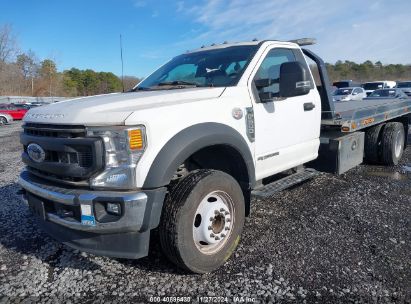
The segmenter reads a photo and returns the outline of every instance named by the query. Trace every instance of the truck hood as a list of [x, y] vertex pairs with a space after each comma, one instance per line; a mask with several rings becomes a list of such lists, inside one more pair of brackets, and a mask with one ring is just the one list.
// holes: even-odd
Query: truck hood
[[59, 124], [77, 124], [89, 126], [106, 125], [123, 125], [128, 116], [134, 112], [145, 109], [199, 101], [201, 100], [217, 98], [222, 94], [225, 88], [188, 88], [186, 89], [160, 90], [150, 91], [142, 91], [126, 93], [117, 93], [78, 98], [64, 101], [44, 106], [31, 109], [24, 117], [24, 122]]

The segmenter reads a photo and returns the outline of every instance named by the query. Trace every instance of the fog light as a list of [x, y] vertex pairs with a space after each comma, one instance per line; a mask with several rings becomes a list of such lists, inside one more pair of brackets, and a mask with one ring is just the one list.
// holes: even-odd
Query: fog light
[[107, 203], [106, 209], [108, 213], [116, 215], [120, 215], [121, 213], [121, 205], [118, 203]]

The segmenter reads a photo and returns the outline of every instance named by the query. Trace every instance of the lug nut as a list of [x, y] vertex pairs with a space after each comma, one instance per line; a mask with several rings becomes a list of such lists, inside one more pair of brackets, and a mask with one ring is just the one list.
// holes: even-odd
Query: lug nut
[[208, 230], [212, 230], [212, 227], [210, 226], [208, 226]]
[[224, 238], [225, 236], [225, 234], [221, 234], [221, 237]]
[[229, 215], [229, 211], [228, 213], [226, 210], [225, 215]]
[[213, 212], [217, 215], [220, 213], [218, 212], [220, 211], [216, 210]]
[[214, 217], [210, 217], [209, 221], [210, 219], [210, 221], [214, 221]]
[[226, 219], [227, 222], [231, 222], [231, 219], [229, 218]]
[[219, 240], [221, 239], [217, 236], [216, 235], [215, 240]]
[[221, 208], [220, 211], [223, 212], [226, 210], [223, 208]]
[[216, 236], [212, 233], [211, 232], [210, 237], [214, 238]]
[[225, 229], [227, 232], [230, 228], [229, 227], [225, 227]]

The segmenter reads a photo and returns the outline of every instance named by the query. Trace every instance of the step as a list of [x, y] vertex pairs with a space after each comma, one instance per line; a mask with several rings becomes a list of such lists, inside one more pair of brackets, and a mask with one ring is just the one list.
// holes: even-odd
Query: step
[[319, 174], [315, 169], [307, 168], [302, 171], [292, 174], [281, 179], [266, 185], [262, 187], [252, 191], [252, 195], [258, 198], [266, 198], [274, 194], [311, 178]]

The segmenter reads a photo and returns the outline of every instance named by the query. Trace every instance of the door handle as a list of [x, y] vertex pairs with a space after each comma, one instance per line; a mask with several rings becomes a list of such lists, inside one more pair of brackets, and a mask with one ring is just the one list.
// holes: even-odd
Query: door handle
[[304, 111], [310, 111], [314, 109], [315, 108], [315, 104], [311, 102], [309, 103], [304, 103]]

